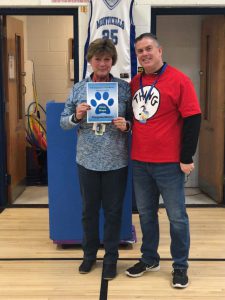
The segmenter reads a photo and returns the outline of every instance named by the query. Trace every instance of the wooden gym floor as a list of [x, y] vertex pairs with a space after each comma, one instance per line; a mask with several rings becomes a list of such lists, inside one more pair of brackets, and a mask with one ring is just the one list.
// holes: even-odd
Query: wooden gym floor
[[49, 229], [48, 208], [6, 208], [0, 215], [0, 300], [22, 300], [52, 300], [60, 299], [95, 300], [100, 299], [117, 300], [149, 299], [154, 300], [189, 300], [193, 299], [204, 300], [220, 300], [225, 299], [225, 207], [199, 208], [187, 208], [190, 220], [191, 234], [190, 266], [189, 270], [190, 286], [182, 290], [173, 289], [170, 284], [172, 265], [169, 249], [170, 240], [168, 224], [165, 209], [161, 208], [159, 212], [161, 237], [159, 251], [161, 258], [161, 271], [152, 273], [146, 273], [143, 277], [135, 278], [129, 278], [123, 273], [127, 268], [137, 261], [140, 255], [141, 236], [138, 215], [133, 214], [133, 223], [135, 227], [138, 241], [134, 245], [120, 246], [120, 258], [118, 262], [118, 276], [113, 280], [108, 282], [101, 279], [103, 249], [99, 249], [97, 265], [91, 273], [84, 275], [78, 274], [78, 268], [82, 258], [82, 251], [79, 245], [64, 249], [54, 244], [49, 238]]

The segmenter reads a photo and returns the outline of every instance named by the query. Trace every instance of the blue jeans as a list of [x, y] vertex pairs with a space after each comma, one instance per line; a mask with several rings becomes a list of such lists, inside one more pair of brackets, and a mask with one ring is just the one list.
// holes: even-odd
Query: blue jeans
[[159, 224], [158, 219], [159, 197], [161, 193], [163, 199], [170, 225], [170, 232], [171, 242], [170, 249], [174, 268], [184, 269], [188, 269], [188, 259], [190, 244], [189, 221], [185, 206], [184, 183], [185, 174], [181, 171], [179, 163], [149, 163], [137, 161], [133, 161], [133, 178], [134, 190], [137, 207], [139, 214], [142, 233], [142, 244], [141, 248], [142, 256], [141, 260], [148, 264], [158, 263], [160, 259], [158, 252], [159, 238]]
[[105, 264], [113, 264], [117, 262], [118, 256], [118, 250], [120, 239], [121, 224], [122, 216], [123, 202], [125, 193], [127, 178], [128, 167], [110, 171], [95, 171], [89, 170], [78, 164], [78, 169], [82, 202], [82, 214], [83, 236], [82, 246], [84, 253], [84, 259], [91, 260], [95, 260], [100, 245], [99, 230], [99, 216], [100, 208], [102, 207], [104, 215], [104, 227], [103, 242], [105, 250], [104, 261]]

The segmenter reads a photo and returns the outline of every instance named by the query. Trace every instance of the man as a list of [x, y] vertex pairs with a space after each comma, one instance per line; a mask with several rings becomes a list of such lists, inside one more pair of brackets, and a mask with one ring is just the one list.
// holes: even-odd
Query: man
[[137, 74], [131, 81], [132, 102], [134, 117], [132, 135], [132, 142], [131, 157], [133, 161], [133, 177], [135, 197], [140, 218], [141, 228], [143, 236], [141, 249], [142, 255], [140, 261], [126, 271], [127, 276], [137, 277], [148, 271], [158, 271], [160, 267], [159, 263], [160, 257], [157, 251], [159, 243], [159, 226], [158, 219], [159, 197], [161, 193], [170, 223], [171, 249], [171, 255], [173, 260], [172, 287], [184, 288], [188, 286], [188, 278], [187, 273], [190, 242], [189, 221], [185, 206], [184, 184], [185, 176], [194, 170], [193, 156], [196, 150], [201, 120], [201, 112], [193, 85], [186, 75], [162, 61], [162, 49], [156, 37], [149, 33], [144, 33], [135, 39], [135, 51], [140, 64], [144, 70], [141, 74]]

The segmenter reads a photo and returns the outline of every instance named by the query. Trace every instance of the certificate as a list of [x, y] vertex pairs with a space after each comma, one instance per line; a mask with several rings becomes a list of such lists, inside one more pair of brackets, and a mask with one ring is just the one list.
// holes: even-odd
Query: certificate
[[87, 113], [87, 123], [107, 123], [111, 122], [114, 118], [118, 117], [118, 82], [87, 82], [87, 104], [89, 104], [91, 108]]

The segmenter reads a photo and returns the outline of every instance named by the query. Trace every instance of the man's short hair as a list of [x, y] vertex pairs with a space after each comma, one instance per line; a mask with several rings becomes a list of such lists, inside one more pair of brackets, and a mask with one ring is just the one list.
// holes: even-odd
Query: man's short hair
[[157, 36], [151, 33], [147, 32], [148, 33], [143, 33], [136, 38], [135, 40], [135, 44], [145, 38], [148, 38], [153, 40], [156, 41], [156, 42], [159, 48], [160, 46], [160, 44], [158, 40]]

